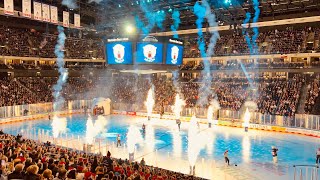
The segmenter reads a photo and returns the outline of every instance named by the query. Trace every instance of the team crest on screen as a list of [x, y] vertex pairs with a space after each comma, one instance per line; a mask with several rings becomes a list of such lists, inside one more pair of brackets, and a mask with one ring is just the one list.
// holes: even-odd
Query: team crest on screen
[[116, 44], [113, 48], [113, 52], [115, 60], [116, 63], [120, 63], [124, 62], [125, 48], [124, 46], [120, 44]]
[[171, 49], [171, 62], [172, 64], [176, 64], [177, 62], [177, 61], [179, 54], [179, 48], [177, 46], [173, 46]]
[[153, 62], [155, 59], [157, 47], [153, 45], [149, 44], [143, 47], [143, 51], [145, 59], [144, 60], [148, 62]]

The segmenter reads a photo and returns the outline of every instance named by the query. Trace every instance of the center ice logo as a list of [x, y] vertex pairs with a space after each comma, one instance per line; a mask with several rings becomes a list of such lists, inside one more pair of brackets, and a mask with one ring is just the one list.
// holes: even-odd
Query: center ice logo
[[179, 54], [179, 48], [177, 46], [173, 46], [171, 49], [171, 62], [172, 64], [176, 64], [177, 62], [177, 61]]
[[143, 47], [143, 51], [145, 59], [144, 60], [148, 62], [153, 62], [155, 59], [157, 47], [156, 47], [153, 45], [149, 44]]
[[117, 63], [123, 63], [124, 61], [125, 48], [124, 46], [120, 44], [116, 44], [113, 48], [113, 52], [116, 64]]

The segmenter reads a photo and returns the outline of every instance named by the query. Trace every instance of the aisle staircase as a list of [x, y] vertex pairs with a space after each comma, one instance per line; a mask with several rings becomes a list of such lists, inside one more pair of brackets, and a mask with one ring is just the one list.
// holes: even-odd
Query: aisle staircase
[[295, 113], [300, 114], [304, 114], [305, 112], [305, 103], [307, 96], [307, 84], [304, 84], [301, 89], [300, 97], [299, 100], [297, 108], [297, 112]]
[[18, 86], [19, 86], [24, 89], [26, 90], [31, 94], [35, 96], [36, 96], [36, 93], [31, 90], [20, 82], [18, 79], [13, 79], [15, 80], [11, 80], [18, 84]]
[[315, 104], [311, 112], [311, 114], [318, 115], [320, 115], [320, 97], [319, 95], [315, 101]]

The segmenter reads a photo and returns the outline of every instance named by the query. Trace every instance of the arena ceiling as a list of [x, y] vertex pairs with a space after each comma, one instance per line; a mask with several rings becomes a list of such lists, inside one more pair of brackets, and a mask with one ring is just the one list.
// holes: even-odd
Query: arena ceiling
[[[65, 6], [62, 5], [62, 0], [41, 0], [41, 2], [56, 6], [60, 9], [72, 11], [81, 14], [83, 24], [90, 25], [95, 25], [96, 29], [100, 31], [113, 30], [118, 29], [119, 32], [123, 28], [123, 24], [130, 23], [134, 23], [134, 16], [138, 16], [145, 21], [143, 13], [140, 6], [140, 0], [74, 0], [78, 7], [74, 9], [69, 9]], [[287, 15], [291, 18], [296, 16], [300, 17], [302, 16], [319, 15], [320, 7], [320, 0], [259, 0], [261, 13], [259, 20], [280, 19], [284, 19]], [[180, 11], [181, 23], [179, 29], [195, 28], [195, 22], [196, 18], [192, 10], [196, 0], [144, 0], [151, 11], [157, 11], [162, 10], [167, 12], [167, 17], [164, 23], [167, 31], [172, 23], [171, 17], [171, 13], [174, 8]], [[217, 18], [221, 25], [240, 24], [244, 19], [245, 13], [248, 12], [254, 13], [252, 0], [208, 0]], [[18, 10], [22, 7], [21, 0], [15, 0], [15, 6]], [[154, 31], [161, 31], [158, 29], [154, 29]], [[62, 11], [58, 11], [60, 12], [62, 18]]]
[[[260, 20], [282, 19], [286, 16], [293, 17], [297, 17], [315, 15], [319, 15], [320, 5], [320, 0], [259, 0], [261, 13], [260, 16]], [[120, 29], [124, 29], [122, 24], [128, 21], [134, 21], [133, 16], [137, 15], [145, 21], [143, 12], [142, 12], [139, 4], [139, 0], [105, 0], [98, 5], [100, 14], [98, 28], [113, 28], [117, 27]], [[241, 24], [245, 18], [245, 13], [248, 12], [254, 13], [253, 4], [252, 0], [208, 0], [220, 24], [220, 25]], [[195, 24], [196, 18], [192, 10], [196, 0], [145, 0], [150, 10], [156, 11], [163, 10], [167, 12], [167, 17], [164, 23], [167, 30], [170, 29], [170, 25], [172, 24], [171, 15], [172, 10], [176, 9], [180, 11], [181, 23], [179, 29], [195, 28]], [[160, 31], [159, 29], [155, 29], [155, 31]]]

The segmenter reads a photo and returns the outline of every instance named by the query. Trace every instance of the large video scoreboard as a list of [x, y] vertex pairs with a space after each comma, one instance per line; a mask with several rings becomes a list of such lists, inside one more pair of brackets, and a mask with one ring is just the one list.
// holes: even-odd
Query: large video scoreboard
[[177, 39], [167, 38], [159, 41], [153, 37], [151, 38], [146, 38], [140, 41], [131, 41], [130, 39], [126, 38], [108, 39], [106, 45], [106, 59], [108, 64], [113, 65], [122, 65], [145, 64], [157, 64], [178, 65], [182, 65], [184, 46], [183, 41]]

